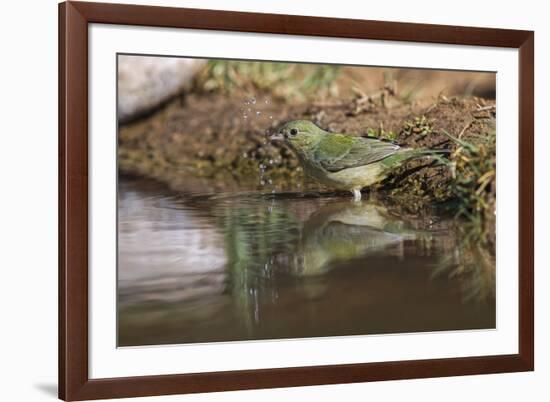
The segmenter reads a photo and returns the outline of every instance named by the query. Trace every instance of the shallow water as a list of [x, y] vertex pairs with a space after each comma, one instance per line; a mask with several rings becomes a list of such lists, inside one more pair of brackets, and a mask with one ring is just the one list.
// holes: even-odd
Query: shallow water
[[495, 328], [495, 253], [474, 237], [465, 225], [439, 215], [409, 217], [374, 199], [367, 199], [358, 204], [339, 194], [293, 193], [263, 194], [259, 192], [223, 193], [170, 192], [163, 185], [147, 180], [122, 178], [119, 183], [118, 286], [118, 336], [119, 346], [309, 337]]

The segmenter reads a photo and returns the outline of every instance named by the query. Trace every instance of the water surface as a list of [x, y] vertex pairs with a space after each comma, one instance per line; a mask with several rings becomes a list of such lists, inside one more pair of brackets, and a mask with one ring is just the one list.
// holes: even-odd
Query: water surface
[[119, 183], [118, 250], [118, 341], [120, 346], [374, 334], [453, 330], [486, 329], [495, 327], [494, 252], [474, 237], [466, 226], [454, 219], [440, 215], [410, 216], [399, 212], [378, 200], [367, 199], [358, 204], [338, 194], [237, 192], [217, 193], [187, 191], [172, 192], [162, 185], [148, 180], [122, 178]]

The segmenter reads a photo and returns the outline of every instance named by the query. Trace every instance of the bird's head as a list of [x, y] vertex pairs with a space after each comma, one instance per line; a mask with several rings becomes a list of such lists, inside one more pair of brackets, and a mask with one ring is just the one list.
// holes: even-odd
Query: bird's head
[[294, 121], [291, 121], [284, 124], [277, 130], [277, 134], [271, 138], [277, 140], [282, 140], [293, 149], [298, 150], [306, 148], [318, 142], [321, 136], [325, 134], [325, 131], [320, 128], [310, 121], [304, 120], [298, 120]]

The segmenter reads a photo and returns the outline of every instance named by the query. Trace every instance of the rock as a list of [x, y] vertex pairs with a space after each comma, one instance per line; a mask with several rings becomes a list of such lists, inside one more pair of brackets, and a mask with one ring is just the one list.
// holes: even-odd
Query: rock
[[191, 82], [196, 73], [206, 64], [206, 60], [201, 59], [133, 56], [129, 55], [121, 55], [118, 60], [118, 112], [119, 122], [124, 123], [132, 120], [155, 109], [164, 102], [184, 90]]

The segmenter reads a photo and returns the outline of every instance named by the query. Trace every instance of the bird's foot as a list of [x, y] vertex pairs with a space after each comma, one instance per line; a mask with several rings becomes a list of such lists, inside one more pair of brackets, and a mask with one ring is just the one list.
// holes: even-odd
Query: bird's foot
[[360, 202], [361, 200], [362, 195], [360, 190], [358, 189], [354, 189], [352, 190], [353, 196], [353, 201], [356, 202]]

